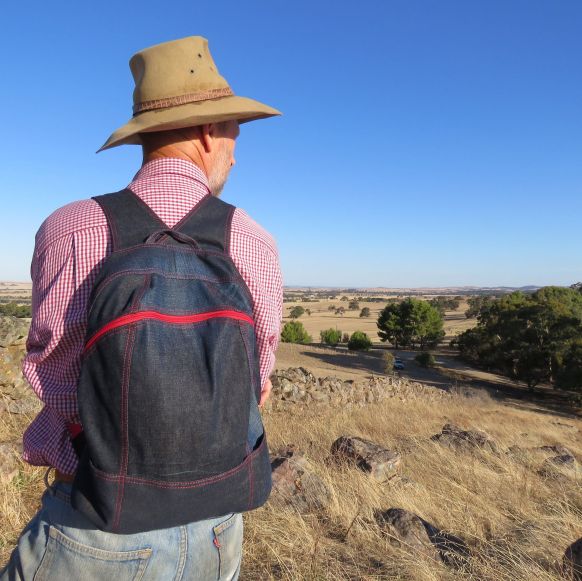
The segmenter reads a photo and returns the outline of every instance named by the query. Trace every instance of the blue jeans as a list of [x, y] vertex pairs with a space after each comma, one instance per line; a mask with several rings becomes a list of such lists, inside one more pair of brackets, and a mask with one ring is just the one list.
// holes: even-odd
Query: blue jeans
[[192, 581], [237, 580], [240, 570], [243, 530], [242, 515], [237, 513], [193, 523], [183, 526], [127, 535], [118, 535], [101, 531], [70, 506], [71, 484], [56, 482], [47, 488], [42, 498], [42, 506], [23, 531], [7, 565], [0, 573], [0, 581], [16, 580], [31, 581], [164, 581], [185, 580]]

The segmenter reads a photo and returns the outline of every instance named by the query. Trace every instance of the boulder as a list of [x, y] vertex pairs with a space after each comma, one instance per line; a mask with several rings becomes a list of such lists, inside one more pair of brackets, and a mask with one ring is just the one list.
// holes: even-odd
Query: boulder
[[577, 467], [576, 459], [570, 455], [566, 454], [564, 455], [554, 456], [545, 460], [538, 471], [538, 473], [541, 477], [565, 483], [566, 485], [569, 481], [569, 477], [575, 474]]
[[398, 508], [392, 508], [383, 512], [377, 512], [375, 516], [378, 523], [383, 531], [391, 533], [399, 543], [411, 552], [433, 559], [441, 559], [445, 564], [456, 568], [460, 568], [466, 565], [470, 556], [470, 551], [467, 545], [461, 538], [441, 530], [412, 512]]
[[432, 436], [431, 440], [459, 451], [468, 451], [476, 449], [486, 450], [497, 454], [498, 448], [495, 442], [487, 433], [480, 430], [464, 430], [457, 426], [449, 423], [443, 426], [441, 433]]
[[409, 511], [398, 508], [392, 508], [382, 512], [377, 512], [375, 515], [376, 520], [382, 530], [392, 534], [400, 545], [405, 547], [409, 552], [422, 555], [432, 559], [437, 559], [437, 552], [431, 542], [425, 526], [423, 520], [415, 514]]
[[547, 445], [539, 447], [537, 450], [550, 454], [560, 456], [573, 456], [569, 449], [561, 444], [556, 444], [554, 445]]
[[25, 345], [31, 320], [9, 316], [0, 316], [0, 347], [3, 348], [16, 345]]
[[383, 481], [392, 478], [396, 474], [401, 462], [401, 456], [396, 452], [387, 449], [373, 442], [358, 437], [346, 436], [341, 436], [332, 444], [331, 451], [332, 457], [338, 460], [352, 462], [360, 469], [371, 474], [376, 480]]
[[567, 548], [563, 560], [563, 576], [570, 581], [582, 581], [582, 538], [580, 538]]
[[273, 457], [271, 463], [273, 488], [269, 503], [290, 506], [302, 513], [325, 508], [329, 505], [331, 498], [331, 493], [320, 477], [314, 472], [305, 456], [295, 450], [293, 446], [288, 446]]

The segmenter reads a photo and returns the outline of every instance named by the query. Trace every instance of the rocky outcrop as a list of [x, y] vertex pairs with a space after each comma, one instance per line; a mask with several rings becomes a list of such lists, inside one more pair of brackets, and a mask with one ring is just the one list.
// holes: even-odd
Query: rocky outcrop
[[386, 449], [375, 443], [361, 438], [350, 436], [341, 436], [331, 445], [331, 453], [333, 458], [338, 461], [352, 463], [360, 469], [371, 474], [377, 481], [385, 481], [395, 476], [401, 462], [401, 456], [396, 452]]
[[30, 324], [30, 320], [28, 319], [18, 318], [10, 316], [0, 316], [0, 347], [4, 348], [19, 345], [24, 345], [27, 337]]
[[412, 512], [399, 508], [392, 508], [386, 511], [376, 513], [375, 517], [381, 529], [392, 536], [400, 545], [411, 553], [434, 559], [440, 559], [447, 565], [457, 568], [465, 566], [468, 562], [470, 555], [469, 547], [461, 538], [441, 530]]
[[341, 380], [336, 377], [317, 378], [310, 372], [303, 367], [280, 370], [276, 370], [271, 377], [273, 388], [271, 396], [265, 404], [264, 411], [268, 413], [274, 411], [283, 411], [293, 407], [300, 407], [322, 404], [329, 406], [349, 408], [358, 407], [392, 398], [397, 398], [404, 401], [420, 398], [432, 400], [439, 400], [452, 397], [449, 393], [407, 379], [388, 376], [375, 376], [369, 379], [360, 381], [346, 380]]
[[310, 463], [302, 453], [297, 452], [293, 446], [288, 446], [273, 456], [271, 461], [273, 489], [268, 503], [273, 504], [281, 504], [292, 507], [300, 513], [323, 509], [329, 505], [331, 497], [331, 493], [323, 481], [314, 471]]
[[497, 454], [498, 448], [495, 442], [486, 432], [479, 430], [464, 430], [457, 426], [449, 423], [443, 426], [441, 433], [432, 436], [431, 440], [458, 451], [470, 451], [480, 449], [492, 452]]
[[[16, 320], [15, 327], [10, 323], [8, 327], [8, 334], [3, 336], [0, 342], [8, 346], [0, 347], [0, 413], [6, 411], [16, 414], [33, 414], [41, 410], [41, 404], [22, 374], [21, 365], [25, 352], [25, 347], [20, 332], [25, 330], [22, 326], [20, 331], [14, 331], [22, 320], [11, 317], [0, 317], [0, 326], [10, 319]], [[26, 323], [26, 333], [28, 328], [28, 323]]]

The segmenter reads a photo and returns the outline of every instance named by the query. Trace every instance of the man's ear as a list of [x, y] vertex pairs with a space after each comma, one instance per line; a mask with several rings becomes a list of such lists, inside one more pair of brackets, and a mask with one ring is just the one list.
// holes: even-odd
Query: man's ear
[[214, 138], [216, 133], [216, 124], [211, 123], [209, 124], [205, 124], [201, 126], [201, 141], [203, 146], [206, 153], [210, 153], [212, 151]]

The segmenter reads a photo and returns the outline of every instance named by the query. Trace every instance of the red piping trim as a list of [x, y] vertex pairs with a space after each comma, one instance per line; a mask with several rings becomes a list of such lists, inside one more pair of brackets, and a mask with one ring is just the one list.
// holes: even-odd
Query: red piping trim
[[190, 315], [171, 315], [160, 313], [156, 311], [141, 311], [125, 315], [113, 320], [104, 326], [89, 339], [85, 346], [84, 351], [89, 350], [95, 342], [108, 332], [122, 326], [146, 319], [156, 320], [172, 324], [188, 324], [200, 322], [215, 318], [228, 318], [246, 322], [254, 326], [254, 320], [248, 315], [239, 311], [229, 310], [220, 310]]

